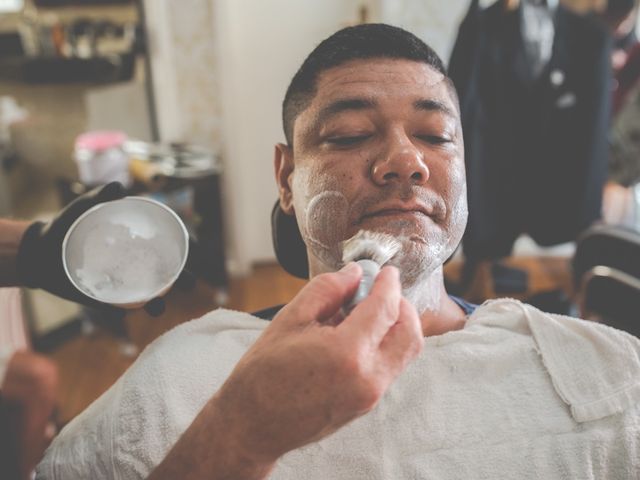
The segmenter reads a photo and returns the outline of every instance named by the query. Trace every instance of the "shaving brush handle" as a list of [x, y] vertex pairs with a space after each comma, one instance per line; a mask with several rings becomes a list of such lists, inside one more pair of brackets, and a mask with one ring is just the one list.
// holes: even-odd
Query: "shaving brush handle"
[[350, 313], [352, 309], [367, 297], [381, 268], [375, 261], [368, 259], [363, 259], [356, 262], [361, 266], [363, 274], [357, 290], [352, 298], [344, 307], [345, 314]]

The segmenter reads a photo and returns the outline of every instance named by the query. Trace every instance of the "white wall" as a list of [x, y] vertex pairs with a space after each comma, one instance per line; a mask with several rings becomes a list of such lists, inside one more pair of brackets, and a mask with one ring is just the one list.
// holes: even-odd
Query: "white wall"
[[284, 140], [280, 118], [281, 101], [291, 78], [305, 57], [317, 43], [334, 31], [356, 21], [359, 6], [365, 2], [354, 0], [273, 0], [266, 1], [245, 0], [211, 0], [215, 6], [214, 27], [217, 38], [222, 107], [222, 122], [223, 154], [225, 161], [226, 211], [231, 229], [228, 248], [235, 272], [246, 272], [252, 262], [274, 259], [271, 242], [270, 211], [277, 197], [272, 164], [274, 144]]
[[160, 139], [167, 142], [182, 141], [195, 143], [217, 151], [220, 145], [220, 95], [219, 91], [215, 36], [212, 28], [214, 9], [212, 0], [144, 0], [152, 73]]
[[[445, 2], [436, 0], [380, 0], [380, 21], [404, 28], [413, 33], [431, 46], [441, 57], [443, 61], [447, 64], [456, 38], [459, 24], [468, 10], [470, 0], [449, 0]], [[491, 3], [492, 0], [482, 1], [482, 4]]]

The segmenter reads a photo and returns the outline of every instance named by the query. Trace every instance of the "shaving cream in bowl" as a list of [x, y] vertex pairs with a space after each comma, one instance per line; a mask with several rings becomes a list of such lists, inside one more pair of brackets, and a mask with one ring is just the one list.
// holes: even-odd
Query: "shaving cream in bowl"
[[177, 279], [185, 265], [188, 253], [188, 233], [182, 221], [173, 211], [161, 203], [142, 197], [127, 197], [122, 199], [97, 205], [87, 211], [76, 220], [67, 233], [63, 243], [63, 265], [72, 284], [87, 296], [98, 301], [125, 308], [137, 308], [154, 298], [165, 293]]

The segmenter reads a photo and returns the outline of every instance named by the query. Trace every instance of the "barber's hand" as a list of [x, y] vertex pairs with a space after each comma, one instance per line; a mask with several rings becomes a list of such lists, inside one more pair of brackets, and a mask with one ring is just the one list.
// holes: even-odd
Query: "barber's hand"
[[360, 267], [352, 262], [339, 272], [321, 275], [312, 280], [274, 319], [269, 327], [240, 361], [214, 399], [217, 407], [225, 419], [225, 438], [255, 464], [265, 466], [272, 465], [284, 453], [325, 437], [351, 421], [373, 409], [392, 382], [419, 353], [424, 342], [419, 318], [413, 306], [402, 296], [398, 273], [394, 267], [384, 267], [377, 278], [369, 296], [339, 323], [340, 309], [355, 292], [362, 273]]
[[[22, 239], [18, 254], [17, 263], [18, 275], [22, 285], [31, 288], [40, 288], [60, 297], [79, 303], [111, 312], [115, 315], [124, 315], [124, 310], [93, 300], [74, 287], [68, 278], [64, 270], [62, 258], [62, 244], [68, 230], [77, 218], [92, 207], [98, 204], [123, 198], [126, 194], [125, 188], [119, 182], [112, 182], [88, 192], [77, 198], [61, 211], [56, 218], [48, 223], [40, 222], [35, 222], [29, 226]], [[147, 303], [144, 308], [150, 314], [156, 316], [162, 314], [164, 310], [164, 301], [160, 298], [156, 298]], [[178, 280], [179, 287], [183, 284], [194, 284], [186, 273]]]
[[84, 295], [71, 284], [64, 270], [62, 258], [62, 244], [67, 232], [75, 220], [86, 211], [97, 204], [119, 199], [125, 196], [124, 186], [117, 182], [113, 182], [101, 187], [97, 188], [77, 198], [59, 213], [57, 217], [48, 223], [40, 222], [35, 222], [29, 226], [22, 239], [18, 253], [17, 266], [19, 279], [24, 286], [31, 288], [40, 288], [61, 297], [90, 306], [100, 307], [101, 304]]

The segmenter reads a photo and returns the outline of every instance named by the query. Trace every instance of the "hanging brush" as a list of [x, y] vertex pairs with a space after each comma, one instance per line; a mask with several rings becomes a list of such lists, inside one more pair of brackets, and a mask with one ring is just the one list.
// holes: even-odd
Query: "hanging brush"
[[346, 315], [357, 305], [368, 296], [376, 277], [382, 266], [388, 262], [401, 248], [401, 243], [389, 234], [361, 230], [356, 234], [342, 243], [343, 253], [342, 258], [343, 264], [354, 261], [361, 266], [363, 274], [356, 292], [353, 297], [343, 308]]

